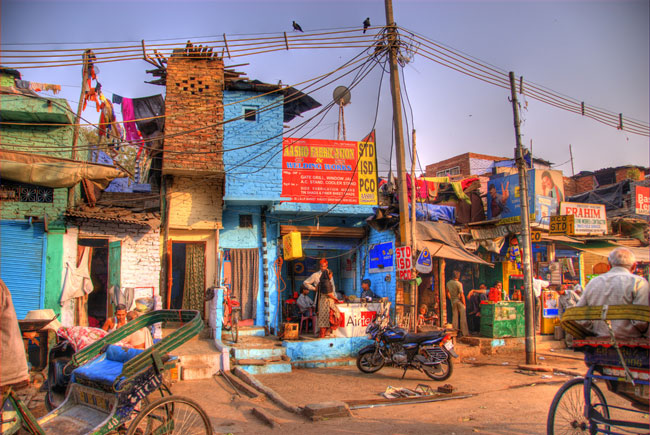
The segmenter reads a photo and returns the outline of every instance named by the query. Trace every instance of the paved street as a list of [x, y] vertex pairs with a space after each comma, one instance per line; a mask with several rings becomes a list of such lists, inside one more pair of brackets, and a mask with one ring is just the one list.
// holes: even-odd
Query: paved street
[[[416, 434], [423, 433], [466, 434], [481, 433], [504, 434], [546, 434], [546, 419], [550, 403], [557, 390], [570, 377], [540, 373], [530, 375], [515, 373], [517, 363], [523, 363], [523, 356], [486, 356], [475, 360], [457, 364], [453, 375], [447, 382], [455, 386], [457, 391], [475, 394], [471, 398], [439, 402], [354, 410], [353, 417], [314, 422], [282, 410], [266, 398], [253, 401], [233, 398], [232, 391], [218, 378], [203, 381], [179, 382], [172, 387], [175, 393], [193, 397], [208, 411], [218, 433], [302, 433]], [[409, 371], [405, 379], [401, 380], [401, 370], [386, 367], [374, 375], [364, 375], [353, 366], [345, 367], [314, 369], [296, 369], [290, 374], [261, 375], [256, 378], [296, 406], [335, 400], [374, 399], [389, 386], [415, 388], [420, 382], [435, 387], [442, 383], [433, 382], [418, 372]], [[539, 362], [549, 366], [584, 371], [584, 365], [580, 360], [547, 357]], [[253, 407], [260, 407], [278, 419], [280, 424], [273, 429], [263, 424], [250, 412]], [[616, 400], [608, 393], [608, 399]]]

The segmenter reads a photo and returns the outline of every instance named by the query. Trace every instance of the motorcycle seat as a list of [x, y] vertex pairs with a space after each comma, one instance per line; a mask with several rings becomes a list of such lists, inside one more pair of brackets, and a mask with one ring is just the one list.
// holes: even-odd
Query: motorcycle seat
[[436, 339], [442, 337], [447, 333], [443, 330], [441, 331], [434, 331], [422, 333], [414, 334], [407, 334], [404, 339], [405, 342], [418, 343], [429, 340]]

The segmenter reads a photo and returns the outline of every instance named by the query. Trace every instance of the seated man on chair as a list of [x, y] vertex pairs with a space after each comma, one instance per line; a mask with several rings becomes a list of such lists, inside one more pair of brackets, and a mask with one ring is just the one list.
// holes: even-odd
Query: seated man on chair
[[[589, 282], [576, 306], [629, 305], [649, 305], [649, 284], [645, 279], [632, 273], [636, 266], [636, 260], [634, 255], [628, 248], [618, 247], [610, 252], [608, 259], [611, 268], [607, 273], [597, 276]], [[611, 323], [614, 334], [617, 338], [635, 338], [648, 336], [648, 323], [628, 320], [612, 320]], [[599, 320], [593, 321], [580, 321], [582, 325], [590, 330], [597, 336], [609, 336], [609, 330], [606, 323]]]
[[314, 303], [312, 299], [308, 295], [310, 291], [306, 286], [302, 285], [301, 288], [301, 293], [297, 300], [296, 304], [297, 304], [299, 311], [301, 315], [307, 315], [309, 312], [309, 310], [314, 308]]

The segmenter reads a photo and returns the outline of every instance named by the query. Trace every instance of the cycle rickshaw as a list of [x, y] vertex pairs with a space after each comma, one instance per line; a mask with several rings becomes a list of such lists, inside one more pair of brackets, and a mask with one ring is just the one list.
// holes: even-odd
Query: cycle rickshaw
[[[614, 305], [609, 306], [574, 307], [567, 309], [561, 320], [561, 327], [574, 337], [573, 344], [574, 350], [583, 352], [588, 370], [586, 376], [572, 379], [565, 383], [556, 394], [551, 404], [547, 421], [547, 431], [549, 435], [564, 433], [575, 434], [646, 434], [650, 433], [650, 426], [648, 422], [649, 362], [650, 343], [647, 338], [631, 339], [624, 340], [615, 338], [609, 322], [613, 320], [628, 320], [642, 322], [650, 322], [650, 307], [638, 305]], [[589, 337], [589, 332], [578, 322], [582, 320], [603, 321], [607, 323], [610, 337]], [[604, 381], [609, 391], [630, 402], [632, 407], [617, 406], [607, 403], [606, 397], [595, 381]], [[636, 416], [635, 421], [611, 418], [612, 412]]]
[[[200, 333], [204, 325], [197, 310], [157, 310], [143, 315], [73, 355], [68, 368], [71, 372], [71, 379], [65, 399], [61, 406], [39, 419], [35, 418], [11, 389], [3, 395], [0, 425], [0, 434], [13, 434], [22, 429], [32, 434], [60, 434], [64, 435], [83, 434], [103, 435], [114, 431], [130, 435], [163, 434], [212, 434], [211, 424], [204, 410], [195, 402], [189, 398], [171, 395], [163, 380], [163, 372], [175, 366], [175, 358], [168, 353]], [[138, 330], [165, 321], [182, 323], [181, 327], [146, 350], [124, 348], [115, 344]], [[157, 390], [162, 397], [149, 403], [148, 396]]]

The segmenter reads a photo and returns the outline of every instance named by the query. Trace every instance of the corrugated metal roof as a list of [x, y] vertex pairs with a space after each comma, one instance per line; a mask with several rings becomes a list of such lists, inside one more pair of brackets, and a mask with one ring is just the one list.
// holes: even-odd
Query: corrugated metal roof
[[137, 225], [148, 226], [154, 229], [160, 227], [160, 217], [159, 213], [137, 213], [123, 208], [111, 207], [91, 207], [83, 206], [76, 209], [70, 209], [66, 210], [65, 215], [69, 218], [83, 218], [93, 220], [127, 223]]

